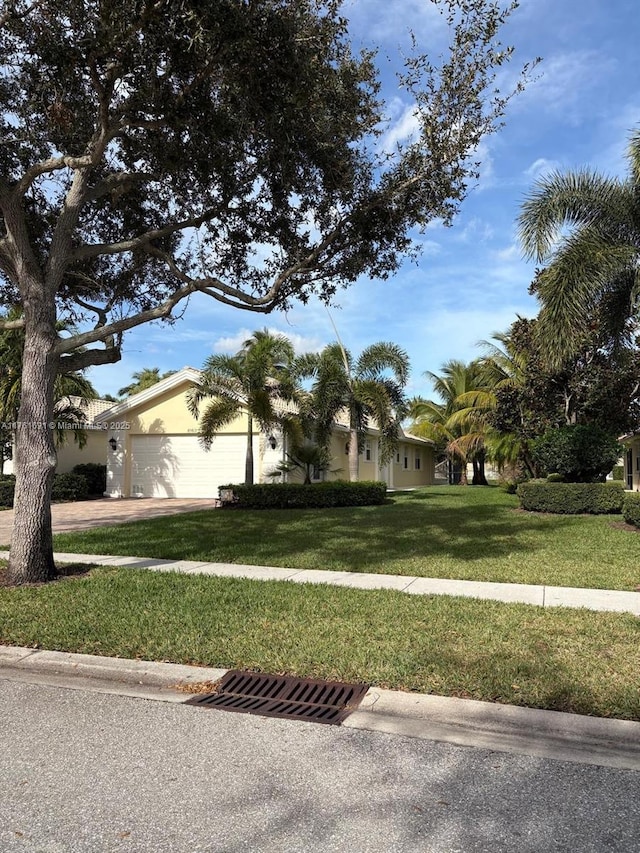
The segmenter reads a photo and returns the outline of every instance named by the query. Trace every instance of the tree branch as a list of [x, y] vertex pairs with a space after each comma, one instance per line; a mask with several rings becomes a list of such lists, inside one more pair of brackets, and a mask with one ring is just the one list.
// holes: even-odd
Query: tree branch
[[104, 349], [90, 349], [68, 355], [62, 355], [59, 361], [59, 368], [60, 372], [66, 374], [83, 370], [90, 366], [95, 366], [116, 363], [122, 359], [121, 351], [119, 346], [109, 346]]
[[217, 209], [210, 209], [197, 217], [192, 217], [160, 228], [145, 232], [128, 240], [110, 244], [86, 244], [76, 249], [73, 255], [73, 260], [80, 260], [89, 259], [103, 255], [109, 255], [125, 253], [147, 245], [150, 242], [189, 228], [196, 228], [215, 216], [218, 211]]
[[8, 331], [17, 329], [21, 329], [25, 327], [25, 321], [23, 317], [18, 319], [9, 321], [8, 320], [0, 321], [0, 331]]

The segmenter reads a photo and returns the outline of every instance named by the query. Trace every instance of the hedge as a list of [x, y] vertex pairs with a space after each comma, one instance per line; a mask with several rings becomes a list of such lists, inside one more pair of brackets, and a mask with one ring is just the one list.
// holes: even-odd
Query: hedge
[[625, 521], [630, 524], [640, 528], [640, 493], [636, 492], [627, 492], [624, 497], [622, 509], [622, 513]]
[[78, 474], [69, 472], [55, 474], [51, 501], [56, 502], [74, 501], [85, 500], [89, 495], [89, 488], [86, 478]]
[[97, 463], [83, 463], [74, 466], [72, 470], [72, 474], [77, 474], [85, 478], [88, 486], [89, 494], [93, 496], [97, 495], [102, 496], [106, 490], [106, 475], [107, 469], [106, 465]]
[[5, 508], [13, 507], [15, 490], [15, 475], [0, 475], [0, 507]]
[[619, 482], [597, 483], [565, 483], [534, 480], [519, 485], [517, 491], [521, 506], [524, 510], [563, 514], [577, 514], [586, 513], [597, 514], [620, 513], [623, 505], [624, 493], [623, 484]]
[[366, 481], [353, 483], [344, 481], [331, 481], [316, 484], [280, 483], [245, 485], [231, 485], [220, 487], [220, 495], [226, 490], [232, 491], [234, 500], [230, 503], [223, 501], [223, 506], [232, 506], [245, 509], [314, 508], [374, 505], [381, 504], [386, 500], [386, 483], [374, 481]]

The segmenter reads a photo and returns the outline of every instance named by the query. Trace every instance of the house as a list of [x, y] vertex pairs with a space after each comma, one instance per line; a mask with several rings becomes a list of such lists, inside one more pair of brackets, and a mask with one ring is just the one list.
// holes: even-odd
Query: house
[[621, 437], [619, 440], [625, 449], [623, 460], [624, 466], [624, 482], [626, 490], [640, 491], [640, 434], [632, 433]]
[[[156, 497], [217, 498], [220, 485], [244, 482], [247, 436], [247, 415], [243, 414], [220, 431], [207, 451], [200, 443], [198, 421], [190, 414], [187, 404], [187, 392], [200, 378], [199, 370], [185, 367], [151, 387], [98, 414], [95, 420], [106, 449], [107, 473], [107, 494], [113, 497]], [[380, 464], [378, 449], [378, 430], [370, 429], [360, 460], [360, 479], [382, 479], [392, 488], [407, 488], [431, 484], [434, 480], [434, 455], [432, 443], [403, 432], [395, 458], [384, 466]], [[273, 479], [269, 475], [285, 457], [285, 440], [277, 429], [267, 435], [257, 432], [253, 439], [255, 482], [268, 482]], [[331, 442], [332, 472], [325, 475], [329, 479], [348, 478], [348, 462], [346, 453], [348, 427], [337, 423]]]
[[[100, 399], [87, 400], [77, 396], [68, 396], [59, 401], [57, 407], [64, 407], [69, 405], [84, 412], [83, 422], [77, 425], [84, 430], [85, 442], [81, 448], [74, 436], [75, 429], [73, 424], [62, 421], [58, 422], [60, 427], [66, 426], [65, 430], [59, 430], [58, 435], [62, 437], [62, 442], [56, 446], [57, 465], [56, 470], [59, 474], [69, 472], [78, 464], [93, 463], [104, 465], [107, 461], [108, 439], [102, 424], [95, 423], [97, 416], [113, 407], [114, 402]], [[4, 464], [3, 474], [13, 474], [13, 460], [7, 460]], [[15, 456], [15, 446], [12, 455]]]

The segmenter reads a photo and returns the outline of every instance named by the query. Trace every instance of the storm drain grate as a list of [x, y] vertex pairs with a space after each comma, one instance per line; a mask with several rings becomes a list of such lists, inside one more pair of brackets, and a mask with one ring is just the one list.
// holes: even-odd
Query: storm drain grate
[[358, 705], [368, 690], [368, 684], [354, 684], [290, 677], [230, 671], [220, 680], [217, 692], [194, 696], [185, 702], [189, 704], [241, 713], [247, 713], [273, 717], [302, 719], [325, 724], [339, 725]]

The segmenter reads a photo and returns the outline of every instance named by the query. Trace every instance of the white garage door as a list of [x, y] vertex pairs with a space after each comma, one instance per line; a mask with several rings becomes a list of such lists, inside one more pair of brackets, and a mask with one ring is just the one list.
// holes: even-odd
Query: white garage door
[[144, 435], [132, 437], [131, 468], [131, 496], [195, 498], [217, 498], [219, 485], [244, 482], [245, 472], [246, 436], [220, 436], [215, 439], [208, 451], [203, 449], [196, 436]]

